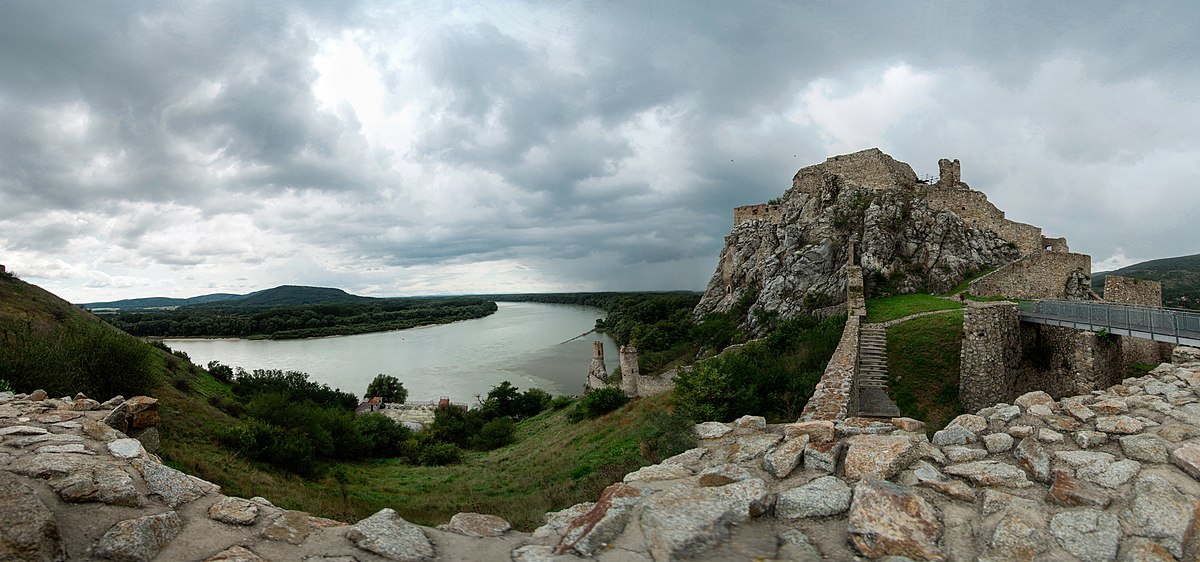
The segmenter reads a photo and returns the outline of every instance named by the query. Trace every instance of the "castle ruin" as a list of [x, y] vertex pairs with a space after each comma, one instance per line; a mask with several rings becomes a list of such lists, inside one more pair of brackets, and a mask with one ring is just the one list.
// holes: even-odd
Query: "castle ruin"
[[593, 354], [585, 384], [585, 392], [587, 392], [606, 387], [608, 383], [608, 375], [604, 359], [604, 351], [603, 342], [596, 339], [593, 343]]

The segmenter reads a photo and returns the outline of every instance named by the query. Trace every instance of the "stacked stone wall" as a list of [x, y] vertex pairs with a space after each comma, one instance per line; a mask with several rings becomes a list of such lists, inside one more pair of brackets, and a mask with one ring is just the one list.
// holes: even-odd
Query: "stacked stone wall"
[[936, 207], [952, 212], [969, 224], [979, 228], [993, 231], [1002, 238], [1016, 245], [1023, 255], [1044, 250], [1042, 230], [1037, 227], [1007, 219], [1004, 212], [988, 201], [984, 193], [970, 189], [935, 187], [925, 193], [924, 198]]
[[619, 347], [619, 362], [621, 373], [621, 388], [627, 397], [635, 397], [639, 396], [639, 386], [640, 372], [638, 362], [636, 347], [630, 345]]
[[856, 405], [854, 384], [856, 372], [862, 317], [857, 315], [850, 315], [847, 320], [841, 339], [811, 397], [804, 408], [800, 419], [808, 421], [821, 420], [831, 421], [843, 420], [856, 414]]
[[1021, 338], [1022, 361], [1013, 386], [1013, 396], [1034, 391], [1043, 391], [1055, 397], [1083, 394], [1119, 383], [1126, 369], [1122, 351], [1124, 339], [1110, 335], [1101, 336], [1091, 331], [1029, 323], [1022, 323], [1020, 332]]
[[983, 306], [967, 308], [964, 312], [964, 330], [960, 358], [959, 392], [961, 404], [970, 411], [1009, 400], [1013, 395], [1013, 387], [1020, 359], [1020, 324], [1017, 305], [1010, 303], [990, 303]]
[[[1162, 308], [1162, 284], [1157, 281], [1118, 276], [1106, 276], [1103, 297], [1105, 301], [1123, 304], [1157, 308]], [[1173, 345], [1140, 338], [1121, 337], [1123, 345], [1123, 360], [1126, 367], [1135, 364], [1153, 365], [1169, 360]]]
[[831, 176], [839, 176], [845, 182], [875, 189], [888, 189], [897, 186], [916, 186], [917, 176], [909, 165], [894, 159], [876, 148], [872, 148], [854, 153], [830, 157], [820, 164], [803, 168], [793, 177], [793, 187], [809, 191], [824, 185], [820, 178]]
[[1010, 303], [996, 303], [968, 308], [964, 314], [964, 332], [960, 360], [960, 399], [965, 409], [972, 410], [1010, 401], [1015, 397], [1028, 392], [1042, 391], [1056, 397], [1084, 394], [1116, 384], [1120, 381], [1128, 365], [1125, 349], [1132, 339], [1070, 328], [1020, 322], [1017, 305]]
[[1091, 263], [1087, 254], [1050, 252], [1042, 250], [1005, 265], [988, 275], [972, 282], [969, 287], [970, 293], [979, 296], [1004, 296], [1031, 299], [1063, 299], [1077, 297], [1069, 291], [1068, 286], [1072, 278], [1090, 279]]
[[782, 217], [782, 207], [779, 205], [760, 204], [737, 207], [734, 210], [734, 222], [735, 226], [749, 220], [763, 220], [773, 224], [780, 224]]
[[1161, 308], [1163, 303], [1162, 294], [1162, 287], [1161, 282], [1136, 278], [1117, 276], [1107, 276], [1104, 280], [1104, 300], [1110, 302], [1157, 308]]

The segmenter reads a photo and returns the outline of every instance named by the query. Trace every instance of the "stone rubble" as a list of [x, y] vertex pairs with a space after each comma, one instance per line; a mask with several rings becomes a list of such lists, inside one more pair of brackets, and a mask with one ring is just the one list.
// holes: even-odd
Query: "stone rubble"
[[[766, 424], [762, 417], [748, 416], [728, 424], [712, 422], [696, 425], [699, 446], [655, 465], [631, 472], [596, 499], [546, 515], [545, 524], [531, 533], [518, 532], [498, 516], [462, 512], [437, 528], [417, 526], [388, 508], [352, 525], [276, 507], [264, 499], [226, 497], [217, 486], [166, 466], [147, 447], [102, 420], [145, 434], [159, 418], [155, 401], [141, 397], [111, 401], [97, 409], [92, 400], [0, 393], [0, 520], [0, 559], [41, 560], [512, 560], [516, 561], [733, 560], [1199, 560], [1200, 552], [1200, 350], [1185, 350], [1147, 375], [1101, 391], [1057, 401], [1040, 391], [960, 417], [929, 438], [922, 423], [904, 418]], [[62, 421], [64, 411], [82, 416]]]

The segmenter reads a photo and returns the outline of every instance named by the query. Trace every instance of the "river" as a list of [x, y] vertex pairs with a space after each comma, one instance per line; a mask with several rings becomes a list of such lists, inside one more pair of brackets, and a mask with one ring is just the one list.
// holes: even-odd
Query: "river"
[[592, 340], [604, 341], [606, 365], [611, 372], [619, 364], [616, 343], [606, 335], [593, 334], [563, 343], [591, 329], [605, 311], [589, 307], [550, 304], [497, 302], [498, 312], [484, 318], [406, 330], [357, 335], [295, 340], [169, 339], [165, 341], [172, 349], [185, 351], [198, 366], [214, 360], [236, 368], [293, 370], [307, 372], [312, 380], [362, 396], [371, 380], [381, 372], [398, 378], [409, 392], [409, 402], [426, 401], [447, 397], [454, 401], [474, 403], [476, 395], [483, 395], [505, 379], [523, 390], [534, 386], [556, 395], [581, 393], [591, 359]]

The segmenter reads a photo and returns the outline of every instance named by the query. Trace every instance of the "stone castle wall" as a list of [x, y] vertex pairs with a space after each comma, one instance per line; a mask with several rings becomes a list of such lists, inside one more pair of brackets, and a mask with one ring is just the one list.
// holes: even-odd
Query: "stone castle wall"
[[960, 354], [960, 399], [965, 409], [973, 410], [1008, 401], [1026, 392], [1043, 391], [1054, 397], [1084, 394], [1116, 384], [1122, 379], [1129, 363], [1127, 346], [1137, 344], [1134, 339], [1108, 335], [1103, 336], [1084, 330], [1020, 322], [1016, 303], [1000, 302], [965, 309], [963, 342]]
[[844, 420], [857, 414], [854, 384], [855, 380], [862, 316], [850, 315], [847, 320], [841, 339], [811, 397], [804, 407], [800, 420], [805, 421], [825, 420], [830, 421]]
[[803, 184], [811, 186], [817, 184], [809, 184], [816, 175], [835, 175], [850, 183], [876, 189], [887, 189], [897, 186], [914, 186], [917, 181], [916, 174], [909, 165], [898, 161], [876, 148], [872, 148], [854, 153], [830, 157], [820, 164], [803, 168], [793, 177], [793, 187], [798, 187]]
[[621, 372], [621, 388], [627, 397], [635, 397], [639, 396], [639, 384], [640, 373], [637, 356], [637, 351], [636, 347], [630, 345], [619, 347], [619, 364]]
[[734, 210], [734, 222], [735, 226], [749, 220], [764, 220], [772, 224], [779, 224], [782, 219], [782, 207], [779, 205], [760, 204], [737, 207]]
[[[1163, 307], [1161, 282], [1120, 276], [1107, 276], [1105, 280], [1103, 296], [1105, 301], [1124, 304], [1158, 308]], [[1123, 345], [1123, 358], [1127, 367], [1135, 363], [1140, 364], [1154, 365], [1168, 360], [1174, 346], [1166, 343], [1131, 337], [1120, 337]]]
[[959, 396], [964, 408], [971, 411], [1010, 399], [1020, 359], [1020, 325], [1017, 305], [1013, 303], [999, 302], [977, 307], [969, 307], [964, 310], [964, 330], [960, 355]]
[[607, 384], [608, 374], [604, 360], [603, 347], [603, 342], [596, 339], [593, 343], [593, 356], [590, 363], [585, 385], [585, 392], [605, 387]]
[[1035, 226], [1007, 219], [1004, 212], [988, 201], [986, 195], [979, 191], [961, 188], [948, 188], [936, 187], [928, 190], [922, 198], [939, 208], [952, 212], [974, 227], [993, 231], [1002, 238], [1015, 244], [1023, 255], [1044, 250], [1042, 230]]
[[1158, 308], [1162, 308], [1162, 287], [1161, 282], [1130, 277], [1114, 276], [1107, 276], [1104, 280], [1104, 300], [1110, 302]]
[[1090, 279], [1091, 263], [1090, 258], [1087, 254], [1050, 252], [1042, 250], [1001, 267], [991, 274], [976, 280], [969, 285], [969, 292], [978, 296], [1004, 296], [1031, 299], [1062, 299], [1078, 297], [1078, 289], [1068, 292], [1068, 285], [1072, 278]]

